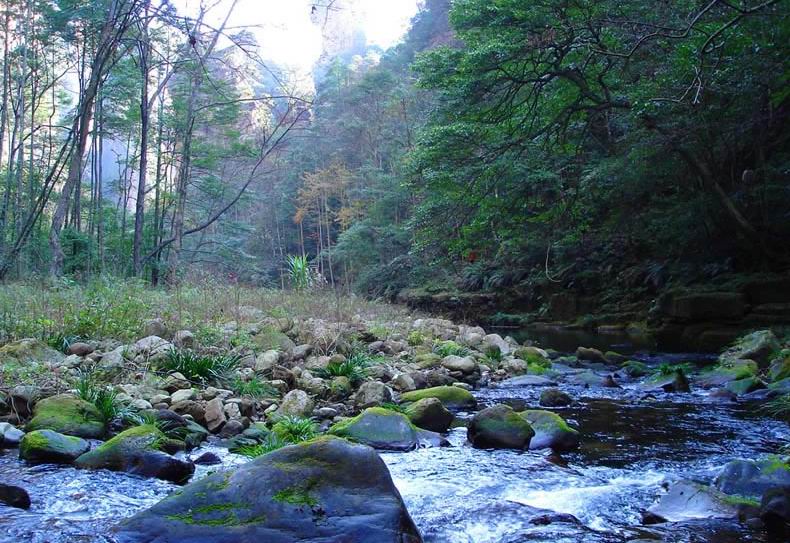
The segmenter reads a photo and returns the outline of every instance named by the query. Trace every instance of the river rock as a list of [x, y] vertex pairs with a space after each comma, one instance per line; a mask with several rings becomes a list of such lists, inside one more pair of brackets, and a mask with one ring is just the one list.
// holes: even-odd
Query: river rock
[[467, 438], [472, 445], [477, 448], [501, 448], [524, 449], [528, 448], [531, 440], [535, 433], [529, 423], [509, 406], [502, 404], [486, 408], [475, 414], [469, 423], [467, 430]]
[[370, 407], [357, 416], [340, 422], [332, 426], [329, 430], [330, 434], [349, 439], [375, 448], [384, 450], [407, 451], [416, 448], [419, 444], [419, 438], [417, 429], [404, 414], [391, 410], [379, 407]]
[[307, 393], [301, 390], [297, 389], [289, 392], [284, 396], [277, 413], [284, 416], [306, 417], [310, 416], [314, 408], [314, 403]]
[[173, 342], [176, 347], [181, 348], [190, 349], [194, 348], [195, 344], [195, 336], [191, 331], [187, 330], [180, 330], [176, 331], [173, 337]]
[[29, 417], [32, 412], [35, 402], [41, 397], [41, 391], [38, 386], [30, 385], [17, 385], [10, 392], [8, 401], [13, 412], [23, 419]]
[[415, 402], [425, 398], [438, 398], [447, 409], [472, 409], [476, 407], [477, 403], [473, 395], [468, 391], [462, 388], [453, 386], [440, 386], [408, 392], [401, 395], [401, 400], [405, 402]]
[[738, 339], [735, 345], [721, 354], [719, 358], [720, 362], [724, 362], [735, 359], [748, 360], [754, 360], [761, 367], [765, 367], [770, 361], [772, 355], [781, 349], [781, 345], [774, 333], [770, 330], [760, 330], [744, 336]]
[[83, 342], [75, 342], [70, 344], [67, 351], [71, 355], [76, 355], [80, 357], [84, 357], [91, 353], [95, 350], [93, 346], [87, 343]]
[[0, 483], [0, 502], [8, 506], [21, 509], [30, 509], [31, 501], [28, 492], [20, 487], [2, 483]]
[[777, 457], [770, 457], [759, 461], [743, 460], [734, 460], [726, 464], [714, 481], [715, 487], [726, 494], [734, 494], [742, 496], [759, 498], [769, 489], [779, 487], [790, 487], [790, 466]]
[[441, 366], [451, 371], [457, 371], [466, 374], [474, 373], [477, 368], [477, 364], [472, 357], [467, 356], [465, 357], [451, 355], [442, 359]]
[[542, 390], [538, 404], [545, 407], [558, 407], [570, 405], [572, 403], [572, 399], [568, 394], [557, 388], [550, 388]]
[[92, 404], [70, 394], [61, 394], [44, 399], [38, 402], [33, 410], [34, 417], [26, 426], [26, 431], [49, 429], [63, 434], [90, 439], [99, 439], [105, 434], [105, 424], [97, 408]]
[[504, 380], [498, 385], [501, 387], [511, 387], [534, 386], [538, 387], [543, 386], [555, 386], [559, 383], [546, 377], [531, 374], [529, 375], [523, 375]]
[[196, 397], [196, 391], [191, 388], [183, 389], [177, 390], [171, 394], [170, 398], [170, 402], [173, 404], [184, 401], [190, 400], [194, 400]]
[[11, 448], [19, 446], [20, 442], [25, 433], [12, 425], [6, 422], [0, 422], [0, 448]]
[[484, 336], [481, 347], [480, 346], [481, 351], [485, 352], [490, 349], [498, 349], [501, 354], [504, 355], [510, 354], [511, 350], [512, 350], [510, 344], [498, 334], [489, 334]]
[[757, 390], [765, 388], [765, 384], [757, 377], [750, 376], [740, 379], [727, 382], [725, 388], [730, 391], [739, 396], [747, 394]]
[[600, 350], [593, 348], [584, 347], [581, 346], [577, 348], [575, 355], [578, 359], [582, 360], [605, 363], [607, 362], [606, 358]]
[[357, 409], [364, 409], [392, 402], [392, 393], [389, 387], [378, 381], [369, 381], [362, 384], [354, 396], [354, 403]]
[[185, 487], [183, 491], [124, 521], [115, 529], [114, 539], [119, 543], [240, 543], [255, 542], [278, 543], [312, 542], [333, 543], [420, 543], [422, 539], [407, 511], [384, 463], [372, 448], [331, 437], [323, 437], [308, 443], [285, 447], [254, 460], [233, 471], [218, 472]]
[[88, 442], [79, 437], [65, 435], [51, 430], [46, 429], [30, 431], [22, 438], [19, 448], [19, 458], [28, 462], [36, 464], [44, 463], [69, 464], [89, 450], [90, 446]]
[[158, 361], [167, 357], [170, 351], [174, 348], [173, 344], [156, 335], [150, 335], [139, 340], [131, 346], [130, 351], [136, 356], [143, 356], [147, 361], [152, 362]]
[[206, 403], [205, 410], [205, 420], [207, 429], [212, 433], [216, 433], [220, 431], [226, 422], [227, 420], [224, 412], [222, 400], [218, 397], [217, 397]]
[[440, 400], [436, 398], [424, 398], [408, 406], [406, 410], [406, 414], [411, 422], [418, 427], [435, 432], [443, 433], [447, 431], [454, 418], [453, 414], [448, 410], [444, 406]]
[[552, 412], [543, 410], [527, 410], [519, 413], [530, 425], [535, 433], [529, 444], [529, 449], [535, 449], [550, 448], [556, 451], [565, 451], [575, 449], [579, 444], [579, 433], [568, 426], [564, 419], [558, 415]]
[[790, 354], [785, 354], [777, 358], [772, 362], [769, 368], [769, 376], [772, 382], [778, 382], [785, 379], [790, 378]]
[[727, 501], [726, 496], [713, 489], [697, 483], [686, 481], [680, 481], [673, 484], [667, 493], [661, 497], [658, 503], [647, 510], [653, 517], [653, 522], [681, 522], [699, 519], [714, 518], [737, 518], [738, 514], [737, 506]]
[[400, 373], [394, 377], [390, 383], [395, 389], [401, 392], [407, 392], [415, 390], [417, 387], [414, 378], [410, 374], [406, 373]]
[[790, 487], [773, 488], [766, 492], [763, 496], [760, 503], [760, 518], [763, 522], [769, 531], [785, 537], [784, 541], [790, 534]]
[[16, 362], [19, 366], [28, 366], [42, 364], [54, 367], [60, 365], [65, 357], [64, 354], [50, 347], [40, 340], [27, 338], [8, 343], [0, 347], [0, 364], [5, 364], [12, 361]]
[[153, 425], [141, 425], [124, 431], [93, 450], [85, 453], [76, 459], [75, 466], [85, 469], [105, 469], [130, 473], [142, 476], [158, 478], [182, 484], [186, 482], [194, 471], [194, 465], [190, 462], [180, 460], [159, 450], [162, 445], [167, 439], [165, 435]]

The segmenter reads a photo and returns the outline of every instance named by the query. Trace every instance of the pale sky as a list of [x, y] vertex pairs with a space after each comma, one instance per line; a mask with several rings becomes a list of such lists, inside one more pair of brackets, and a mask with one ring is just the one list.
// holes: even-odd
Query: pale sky
[[[321, 53], [321, 31], [310, 19], [311, 9], [314, 3], [326, 6], [327, 0], [240, 0], [229, 22], [230, 27], [252, 26], [262, 49], [263, 56], [303, 72], [309, 72]], [[354, 0], [357, 10], [358, 25], [364, 29], [369, 44], [376, 44], [385, 49], [399, 42], [408, 27], [410, 20], [416, 12], [418, 0]], [[201, 0], [172, 0], [181, 13], [195, 14]], [[218, 6], [212, 10], [213, 16], [208, 20], [213, 24], [218, 24], [225, 15], [230, 4], [230, 0], [221, 0]]]

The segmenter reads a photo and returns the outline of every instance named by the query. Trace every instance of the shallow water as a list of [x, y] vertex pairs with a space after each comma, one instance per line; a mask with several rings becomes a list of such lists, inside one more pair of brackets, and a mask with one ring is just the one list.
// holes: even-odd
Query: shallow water
[[[581, 449], [560, 458], [543, 451], [477, 450], [466, 444], [465, 429], [454, 429], [449, 436], [451, 447], [382, 454], [414, 520], [428, 543], [605, 542], [641, 541], [734, 543], [738, 541], [770, 542], [764, 533], [747, 530], [734, 522], [703, 520], [646, 527], [640, 526], [641, 512], [655, 502], [664, 490], [662, 485], [681, 477], [709, 481], [729, 459], [754, 458], [776, 451], [783, 440], [790, 439], [790, 428], [745, 404], [718, 404], [702, 394], [665, 394], [647, 395], [635, 385], [621, 389], [562, 387], [580, 401], [574, 407], [556, 410], [583, 433]], [[17, 460], [17, 450], [0, 451], [0, 480], [27, 488], [32, 498], [32, 508], [27, 512], [0, 506], [0, 542], [64, 543], [69, 542], [111, 542], [106, 534], [117, 521], [155, 503], [178, 488], [170, 483], [118, 473], [49, 466], [27, 466]], [[540, 387], [488, 388], [475, 393], [482, 405], [504, 402], [520, 407], [537, 405]], [[224, 466], [198, 466], [196, 478], [220, 468], [247, 461], [212, 444], [190, 453], [193, 458], [209, 450], [223, 457]], [[572, 516], [546, 517], [548, 511]]]

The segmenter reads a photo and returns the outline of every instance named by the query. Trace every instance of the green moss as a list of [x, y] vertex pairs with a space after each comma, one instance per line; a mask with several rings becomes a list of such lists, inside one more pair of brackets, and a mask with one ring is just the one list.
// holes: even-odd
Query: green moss
[[[238, 510], [243, 509], [250, 510], [250, 505], [245, 503], [237, 502], [217, 504], [209, 504], [193, 508], [184, 513], [170, 515], [166, 516], [167, 519], [181, 522], [185, 524], [205, 526], [240, 526], [263, 522], [266, 520], [264, 515], [242, 519], [239, 517]], [[216, 513], [227, 513], [219, 517]]]
[[760, 507], [760, 502], [757, 498], [752, 498], [739, 495], [733, 495], [721, 494], [720, 497], [721, 501], [729, 505], [734, 506], [745, 506]]
[[473, 395], [468, 391], [459, 387], [451, 386], [442, 386], [412, 391], [404, 393], [401, 397], [403, 402], [414, 402], [426, 398], [437, 398], [447, 407], [453, 407], [457, 408], [470, 407], [476, 405], [476, 401]]
[[554, 431], [559, 430], [565, 432], [577, 433], [577, 431], [568, 426], [567, 422], [561, 417], [553, 412], [542, 410], [525, 410], [518, 414], [531, 424], [533, 428], [543, 431]]
[[307, 485], [304, 486], [296, 485], [286, 488], [273, 495], [273, 500], [279, 502], [293, 505], [313, 507], [319, 504], [317, 500], [309, 491], [315, 486], [316, 482], [311, 480]]
[[63, 394], [41, 400], [35, 407], [33, 419], [27, 424], [26, 429], [30, 431], [42, 429], [51, 429], [60, 433], [88, 438], [101, 438], [105, 433], [105, 425], [100, 413], [94, 405], [72, 395]]
[[790, 472], [790, 465], [781, 457], [777, 455], [770, 455], [765, 459], [765, 463], [762, 468], [763, 473], [767, 474], [771, 474], [781, 470], [788, 471]]

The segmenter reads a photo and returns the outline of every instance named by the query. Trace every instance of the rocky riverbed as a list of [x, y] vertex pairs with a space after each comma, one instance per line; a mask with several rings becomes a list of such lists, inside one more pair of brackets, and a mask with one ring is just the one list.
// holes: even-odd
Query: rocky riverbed
[[[790, 473], [785, 455], [790, 433], [787, 423], [773, 416], [777, 400], [790, 390], [790, 360], [786, 346], [769, 330], [754, 332], [718, 356], [603, 351], [582, 346], [565, 354], [440, 319], [381, 324], [262, 319], [258, 322], [228, 325], [228, 338], [244, 328], [251, 343], [229, 347], [235, 362], [220, 379], [197, 381], [168, 365], [188, 351], [223, 357], [224, 353], [202, 348], [189, 330], [169, 331], [162, 321], [149, 322], [147, 335], [132, 345], [79, 341], [66, 356], [31, 339], [0, 347], [5, 373], [19, 379], [4, 398], [3, 449], [0, 453], [1, 523], [7, 530], [1, 541], [277, 541], [416, 541], [447, 542], [586, 541], [783, 541], [787, 531]], [[84, 398], [85, 373], [102, 378], [98, 390], [110, 390], [128, 411], [108, 421], [99, 406]]]

